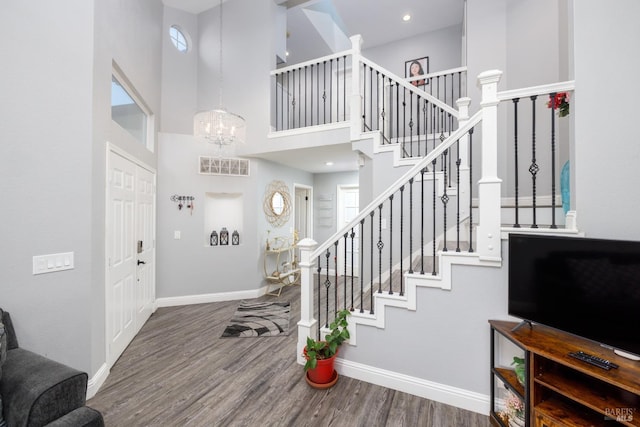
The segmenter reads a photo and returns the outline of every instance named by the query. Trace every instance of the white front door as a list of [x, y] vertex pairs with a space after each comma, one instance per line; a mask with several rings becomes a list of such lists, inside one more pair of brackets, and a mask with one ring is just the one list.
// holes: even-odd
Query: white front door
[[113, 365], [151, 314], [153, 301], [155, 297], [155, 220], [155, 175], [132, 161], [110, 150], [108, 160], [108, 197], [106, 219], [107, 282], [106, 299], [106, 326], [109, 368]]
[[[345, 226], [357, 216], [359, 212], [359, 186], [339, 186], [337, 191], [338, 197], [338, 213], [337, 230], [341, 229]], [[353, 240], [350, 231], [346, 241], [346, 267], [347, 275], [359, 276], [359, 260], [360, 232], [358, 223], [353, 229]], [[337, 259], [342, 260], [345, 252], [344, 245], [344, 238], [341, 237], [338, 250], [340, 255]], [[344, 263], [339, 262], [338, 268], [339, 268], [338, 274], [343, 274], [345, 267]]]

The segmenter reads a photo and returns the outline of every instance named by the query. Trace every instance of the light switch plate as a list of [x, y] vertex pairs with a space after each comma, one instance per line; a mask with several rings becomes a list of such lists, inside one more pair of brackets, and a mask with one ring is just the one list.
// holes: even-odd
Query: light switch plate
[[33, 256], [33, 274], [35, 275], [60, 271], [72, 269], [74, 268], [74, 252], [66, 252], [68, 253], [49, 254], [45, 255]]

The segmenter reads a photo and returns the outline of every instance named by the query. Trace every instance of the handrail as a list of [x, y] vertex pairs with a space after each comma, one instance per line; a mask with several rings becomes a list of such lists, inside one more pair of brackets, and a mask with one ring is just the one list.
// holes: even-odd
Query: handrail
[[349, 49], [343, 51], [328, 55], [323, 57], [317, 58], [289, 66], [270, 71], [270, 74], [272, 76], [290, 71], [296, 70], [302, 68], [306, 66], [314, 65], [334, 59], [339, 58], [353, 54], [353, 49]]
[[361, 57], [361, 62], [384, 75], [391, 78], [410, 91], [415, 93], [421, 97], [429, 100], [429, 102], [437, 106], [451, 115], [455, 118], [458, 119], [459, 114], [457, 110], [451, 107], [427, 92], [411, 84], [404, 77], [400, 77], [362, 56]]
[[313, 260], [319, 256], [338, 240], [343, 237], [345, 232], [353, 228], [373, 210], [377, 208], [380, 204], [397, 191], [429, 164], [462, 137], [471, 129], [481, 121], [483, 111], [479, 110], [469, 120], [452, 133], [439, 145], [432, 150], [428, 155], [424, 157], [412, 167], [376, 198], [365, 207], [356, 217], [340, 230], [335, 233], [323, 243], [319, 245], [311, 255], [309, 259]]
[[498, 100], [501, 101], [519, 98], [524, 98], [537, 95], [553, 93], [553, 92], [570, 91], [575, 90], [575, 80], [570, 80], [568, 81], [555, 83], [535, 86], [526, 88], [502, 91], [497, 93]]

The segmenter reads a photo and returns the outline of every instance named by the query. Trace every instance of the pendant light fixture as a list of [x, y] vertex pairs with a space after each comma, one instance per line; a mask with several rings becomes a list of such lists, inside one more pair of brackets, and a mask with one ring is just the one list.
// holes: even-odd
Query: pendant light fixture
[[236, 143], [244, 143], [245, 135], [245, 120], [241, 116], [227, 111], [223, 106], [223, 61], [222, 48], [223, 44], [222, 40], [223, 32], [223, 0], [220, 1], [219, 22], [219, 29], [220, 33], [219, 42], [219, 97], [220, 103], [218, 108], [212, 110], [197, 112], [194, 118], [194, 136], [206, 139], [209, 142], [221, 146], [230, 145]]

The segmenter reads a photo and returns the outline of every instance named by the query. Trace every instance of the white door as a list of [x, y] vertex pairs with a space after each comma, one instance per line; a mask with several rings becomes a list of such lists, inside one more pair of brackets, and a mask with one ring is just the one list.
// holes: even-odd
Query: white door
[[108, 350], [108, 363], [110, 368], [119, 357], [151, 314], [155, 290], [154, 262], [155, 258], [155, 184], [155, 175], [126, 158], [109, 150], [108, 165], [108, 199], [106, 221], [107, 260], [106, 327]]
[[155, 175], [147, 170], [137, 166], [137, 187], [135, 204], [136, 208], [136, 244], [137, 260], [136, 307], [136, 330], [137, 332], [151, 315], [155, 298], [155, 223], [154, 219], [155, 211]]
[[301, 240], [305, 238], [310, 237], [308, 216], [310, 211], [309, 208], [310, 198], [309, 194], [310, 192], [309, 188], [301, 187], [295, 187], [295, 203], [294, 207], [295, 213], [294, 227], [298, 234], [298, 239]]
[[[356, 217], [359, 212], [359, 186], [339, 186], [337, 191], [338, 197], [338, 216], [337, 229], [340, 230]], [[359, 260], [360, 232], [358, 223], [353, 229], [354, 235], [352, 243], [351, 232], [346, 241], [346, 267], [347, 275], [359, 276]], [[339, 246], [339, 253], [341, 256], [337, 258], [341, 261], [345, 253], [344, 244], [344, 238], [341, 238]], [[338, 262], [339, 274], [345, 271], [343, 263]]]

